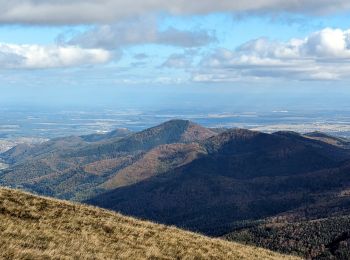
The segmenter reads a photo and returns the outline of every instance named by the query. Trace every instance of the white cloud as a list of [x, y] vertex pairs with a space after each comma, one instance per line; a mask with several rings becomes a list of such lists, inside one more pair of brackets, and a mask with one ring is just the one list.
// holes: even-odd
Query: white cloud
[[350, 9], [350, 2], [346, 0], [258, 0], [233, 1], [231, 0], [203, 0], [199, 1], [177, 0], [136, 0], [132, 1], [116, 0], [76, 0], [72, 1], [66, 0], [0, 0], [0, 23], [42, 24], [75, 24], [98, 23], [109, 23], [126, 17], [142, 15], [153, 13], [164, 12], [175, 14], [203, 14], [217, 12], [238, 12], [243, 13], [247, 12], [260, 13], [275, 13], [282, 12], [322, 14], [336, 12], [342, 12]]
[[63, 46], [55, 45], [51, 46], [31, 45], [23, 45], [0, 43], [0, 68], [14, 69], [18, 68], [29, 69], [49, 68], [66, 67], [106, 63], [111, 59], [111, 55], [108, 51], [100, 49], [85, 49], [75, 46]]
[[211, 81], [215, 82], [220, 81], [236, 81], [244, 78], [248, 78], [252, 79], [257, 78], [279, 78], [295, 80], [332, 80], [350, 78], [350, 30], [344, 30], [327, 28], [314, 33], [303, 39], [292, 39], [287, 42], [283, 42], [271, 41], [265, 38], [262, 38], [248, 42], [233, 51], [224, 49], [218, 50], [213, 54], [203, 59], [200, 65], [200, 69], [194, 73], [193, 80], [198, 81]]
[[302, 45], [303, 50], [307, 55], [316, 56], [324, 58], [337, 58], [343, 59], [350, 58], [350, 30], [343, 31], [339, 29], [332, 29], [328, 28], [321, 31], [315, 33], [308, 37], [305, 42], [303, 47]]

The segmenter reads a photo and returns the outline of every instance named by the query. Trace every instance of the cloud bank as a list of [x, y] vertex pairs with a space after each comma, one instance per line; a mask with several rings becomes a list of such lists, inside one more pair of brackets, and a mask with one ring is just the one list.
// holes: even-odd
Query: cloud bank
[[163, 12], [179, 15], [188, 14], [205, 14], [219, 12], [246, 13], [278, 13], [283, 12], [303, 14], [326, 14], [345, 11], [350, 9], [350, 2], [346, 0], [257, 0], [234, 1], [230, 0], [203, 0], [199, 1], [177, 0], [136, 0], [132, 1], [116, 0], [76, 0], [72, 1], [66, 0], [0, 0], [0, 23], [7, 24], [81, 24], [110, 23], [128, 17]]
[[240, 80], [244, 78], [256, 79], [265, 78], [280, 78], [294, 80], [334, 80], [350, 78], [350, 30], [345, 30], [326, 28], [322, 30], [315, 32], [303, 39], [292, 39], [287, 42], [280, 42], [274, 41], [264, 38], [253, 40], [242, 45], [235, 50], [219, 49], [214, 53], [204, 58], [201, 62], [198, 69], [193, 76], [193, 81], [222, 82], [228, 82]]
[[105, 63], [111, 59], [111, 55], [108, 51], [100, 49], [85, 49], [75, 46], [62, 46], [54, 45], [50, 46], [32, 45], [21, 45], [0, 43], [0, 68], [7, 69], [30, 69], [57, 68], [72, 67]]

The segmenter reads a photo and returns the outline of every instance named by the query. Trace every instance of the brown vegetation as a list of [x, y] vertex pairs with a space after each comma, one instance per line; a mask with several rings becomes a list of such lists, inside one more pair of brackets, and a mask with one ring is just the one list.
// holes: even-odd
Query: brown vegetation
[[100, 161], [96, 161], [85, 166], [84, 169], [85, 172], [97, 175], [101, 175], [106, 172], [111, 171], [112, 171], [117, 168], [120, 168], [131, 163], [132, 161], [132, 156], [128, 155], [124, 156], [122, 156], [117, 158], [101, 160]]
[[210, 238], [177, 229], [173, 227], [168, 227], [134, 219], [104, 210], [79, 204], [74, 204], [62, 201], [40, 197], [9, 189], [0, 189], [0, 258], [5, 259], [297, 259], [290, 256], [285, 256], [262, 249]]

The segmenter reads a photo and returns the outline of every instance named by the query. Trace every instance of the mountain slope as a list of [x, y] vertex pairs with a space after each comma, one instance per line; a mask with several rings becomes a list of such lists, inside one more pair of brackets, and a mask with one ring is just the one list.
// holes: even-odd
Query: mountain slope
[[267, 134], [239, 129], [228, 131], [208, 139], [204, 143], [208, 154], [197, 159], [188, 164], [161, 175], [127, 187], [122, 187], [100, 195], [87, 201], [92, 204], [122, 212], [126, 214], [177, 226], [211, 235], [221, 235], [231, 230], [241, 221], [265, 218], [333, 197], [337, 195], [340, 189], [350, 188], [350, 177], [343, 170], [340, 174], [336, 169], [344, 164], [343, 160], [349, 157], [348, 151], [316, 140], [312, 140], [295, 133], [280, 132], [273, 134]]
[[72, 149], [86, 145], [86, 143], [81, 137], [75, 136], [71, 136], [69, 137], [65, 137], [53, 139], [39, 144], [21, 144], [14, 147], [1, 155], [1, 158], [10, 164], [14, 164], [20, 162], [22, 162], [42, 157], [46, 157], [52, 154], [58, 153], [64, 151], [68, 151]]
[[295, 257], [285, 256], [265, 250], [206, 237], [174, 228], [141, 221], [97, 208], [34, 196], [14, 190], [0, 189], [0, 258], [9, 259], [180, 259], [296, 259]]
[[122, 152], [128, 152], [147, 151], [159, 145], [162, 145], [176, 143], [188, 143], [202, 141], [217, 134], [211, 130], [203, 127], [187, 120], [171, 120], [156, 126], [128, 136], [117, 142], [112, 142], [92, 145], [80, 150], [66, 155], [68, 157], [94, 156], [103, 157], [112, 157]]
[[111, 189], [125, 186], [140, 182], [151, 177], [159, 175], [175, 168], [185, 165], [198, 158], [206, 154], [205, 149], [195, 142], [190, 144], [175, 144], [161, 145], [149, 151], [134, 163], [121, 170], [113, 177], [109, 179], [106, 183], [102, 184], [106, 189]]

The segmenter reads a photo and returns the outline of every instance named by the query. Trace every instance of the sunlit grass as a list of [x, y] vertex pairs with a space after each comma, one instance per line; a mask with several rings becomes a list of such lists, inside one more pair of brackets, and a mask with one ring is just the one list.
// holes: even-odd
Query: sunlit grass
[[295, 259], [291, 257], [286, 257], [270, 251], [242, 245], [221, 240], [208, 238], [201, 235], [180, 230], [176, 228], [138, 220], [98, 208], [35, 196], [25, 193], [8, 189], [0, 189], [0, 259], [7, 259]]

